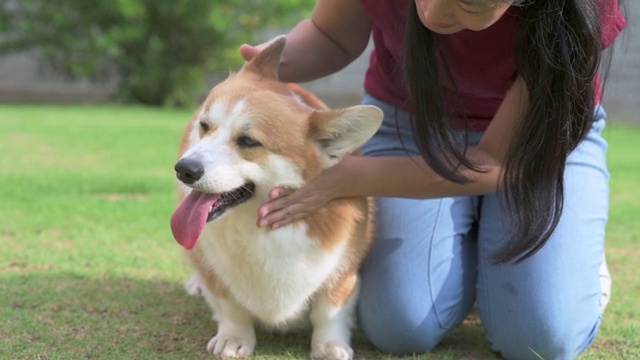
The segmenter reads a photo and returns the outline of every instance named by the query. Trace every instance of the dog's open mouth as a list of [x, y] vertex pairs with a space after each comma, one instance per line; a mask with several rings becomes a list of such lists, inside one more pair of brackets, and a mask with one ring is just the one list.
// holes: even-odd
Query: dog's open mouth
[[255, 186], [253, 183], [248, 183], [232, 191], [220, 194], [218, 200], [212, 204], [207, 218], [207, 222], [213, 221], [219, 217], [230, 208], [245, 202], [251, 198], [254, 194]]
[[207, 222], [214, 221], [231, 208], [247, 201], [253, 197], [255, 190], [255, 184], [251, 183], [247, 183], [242, 186], [234, 190], [227, 192], [218, 194], [206, 193], [193, 190], [185, 199], [172, 216], [171, 221], [171, 228], [175, 239], [184, 247], [188, 250], [192, 249], [195, 245], [203, 230]]

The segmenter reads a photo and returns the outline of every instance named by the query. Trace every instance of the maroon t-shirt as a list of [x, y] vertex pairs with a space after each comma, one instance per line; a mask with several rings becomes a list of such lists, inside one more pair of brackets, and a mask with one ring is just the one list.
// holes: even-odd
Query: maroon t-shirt
[[[441, 35], [447, 43], [447, 62], [452, 72], [459, 92], [459, 96], [451, 85], [442, 85], [443, 99], [447, 108], [453, 109], [461, 102], [466, 110], [469, 131], [484, 131], [493, 117], [517, 75], [513, 49], [515, 32], [521, 10], [517, 7], [511, 7], [497, 22], [487, 29], [480, 31], [464, 30], [451, 35]], [[365, 77], [365, 88], [373, 97], [409, 111], [401, 71], [402, 41], [408, 6], [407, 0], [360, 0], [372, 20], [372, 35], [375, 47], [370, 56], [370, 64]], [[602, 22], [603, 48], [609, 47], [627, 24], [619, 10], [617, 0], [600, 0], [600, 7]], [[456, 114], [454, 109], [451, 120], [455, 123], [463, 117], [462, 113]], [[600, 101], [600, 91], [595, 101]]]

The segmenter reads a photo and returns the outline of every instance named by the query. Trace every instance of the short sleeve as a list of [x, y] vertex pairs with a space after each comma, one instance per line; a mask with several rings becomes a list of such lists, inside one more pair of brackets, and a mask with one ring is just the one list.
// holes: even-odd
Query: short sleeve
[[626, 27], [627, 26], [627, 22], [620, 11], [618, 3], [618, 0], [599, 0], [599, 8], [601, 25], [602, 43], [602, 48], [605, 49], [611, 46], [615, 40]]

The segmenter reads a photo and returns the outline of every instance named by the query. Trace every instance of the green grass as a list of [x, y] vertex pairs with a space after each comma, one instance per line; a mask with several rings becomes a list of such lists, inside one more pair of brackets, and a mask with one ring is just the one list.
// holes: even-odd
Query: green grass
[[[138, 108], [82, 106], [4, 106], [0, 107], [0, 280], [0, 359], [206, 359], [205, 344], [215, 331], [209, 310], [202, 299], [187, 296], [180, 286], [190, 273], [181, 262], [178, 246], [170, 235], [168, 220], [175, 207], [173, 166], [180, 136], [191, 111]], [[612, 202], [607, 248], [610, 267], [614, 277], [614, 294], [597, 342], [581, 359], [640, 359], [640, 281], [637, 272], [640, 261], [639, 233], [640, 193], [637, 188], [640, 171], [640, 128], [615, 123], [605, 132], [610, 144], [609, 161], [612, 174]], [[487, 359], [496, 357], [489, 349], [477, 316], [472, 315], [430, 355], [415, 358], [444, 359]], [[310, 334], [283, 335], [260, 332], [256, 359], [306, 359]], [[393, 359], [377, 352], [357, 333], [353, 341], [359, 359]]]

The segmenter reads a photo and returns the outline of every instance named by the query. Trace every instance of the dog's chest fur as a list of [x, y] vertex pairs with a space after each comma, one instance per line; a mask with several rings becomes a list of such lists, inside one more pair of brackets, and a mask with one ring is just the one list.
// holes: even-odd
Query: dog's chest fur
[[238, 208], [232, 213], [216, 222], [208, 224], [200, 242], [206, 265], [213, 270], [235, 299], [258, 319], [266, 324], [274, 326], [289, 322], [306, 313], [309, 299], [318, 288], [340, 270], [347, 242], [347, 238], [332, 249], [323, 248], [317, 240], [309, 238], [306, 225], [303, 221], [295, 225], [275, 230], [263, 229], [255, 227], [256, 218], [255, 209], [258, 205], [257, 201], [252, 201]]

